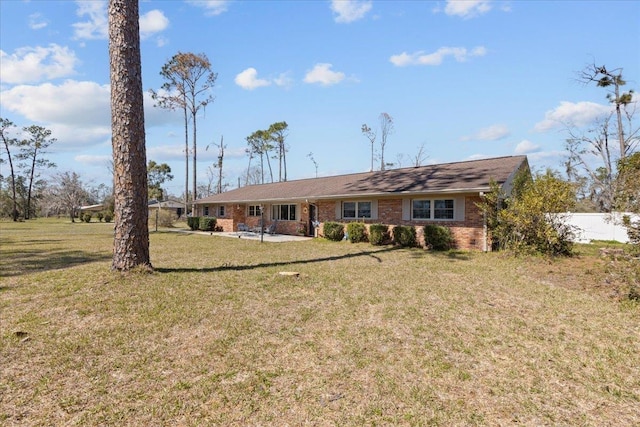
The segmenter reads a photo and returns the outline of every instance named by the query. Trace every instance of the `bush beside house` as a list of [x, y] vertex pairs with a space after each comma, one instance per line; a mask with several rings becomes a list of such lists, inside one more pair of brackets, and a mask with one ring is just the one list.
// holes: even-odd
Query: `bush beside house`
[[452, 236], [451, 230], [447, 227], [431, 224], [425, 225], [423, 229], [425, 244], [428, 248], [435, 250], [442, 251], [451, 249], [454, 245], [454, 240]]
[[351, 243], [368, 242], [369, 240], [367, 233], [367, 226], [363, 223], [357, 222], [347, 223], [347, 234], [349, 239]]
[[345, 236], [344, 225], [340, 223], [334, 222], [325, 222], [323, 229], [324, 237], [329, 240], [335, 241], [339, 241], [343, 240], [344, 236]]
[[398, 225], [393, 228], [393, 240], [395, 244], [405, 247], [413, 247], [417, 245], [416, 230], [414, 226], [408, 226]]

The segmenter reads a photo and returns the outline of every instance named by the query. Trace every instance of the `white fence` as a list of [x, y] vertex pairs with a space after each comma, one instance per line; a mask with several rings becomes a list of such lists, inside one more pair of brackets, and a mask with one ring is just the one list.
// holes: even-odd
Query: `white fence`
[[587, 243], [593, 240], [612, 240], [624, 243], [628, 243], [629, 239], [626, 228], [622, 224], [623, 216], [628, 215], [632, 221], [640, 221], [640, 215], [629, 213], [615, 213], [566, 213], [565, 218], [567, 223], [577, 228], [575, 242]]

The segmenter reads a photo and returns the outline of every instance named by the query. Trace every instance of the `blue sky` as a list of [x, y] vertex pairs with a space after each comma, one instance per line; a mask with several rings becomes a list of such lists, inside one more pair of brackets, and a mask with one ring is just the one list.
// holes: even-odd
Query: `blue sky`
[[[360, 133], [363, 122], [377, 130], [381, 112], [394, 118], [394, 131], [388, 138], [384, 160], [407, 167], [423, 145], [427, 164], [526, 153], [534, 169], [562, 168], [566, 133], [562, 123], [586, 124], [608, 108], [604, 90], [578, 83], [578, 72], [591, 63], [621, 68], [630, 88], [640, 89], [640, 2], [634, 1], [292, 1], [140, 1], [143, 85], [147, 95], [145, 106], [147, 159], [170, 164], [176, 178], [166, 186], [171, 194], [180, 195], [184, 187], [184, 141], [181, 114], [155, 109], [147, 92], [163, 85], [158, 71], [177, 51], [207, 54], [218, 77], [213, 93], [215, 99], [198, 118], [198, 183], [207, 183], [207, 168], [217, 160], [217, 149], [204, 147], [225, 137], [225, 179], [233, 189], [248, 165], [245, 137], [279, 120], [289, 123], [287, 164], [289, 180], [316, 176], [316, 168], [308, 156], [312, 151], [320, 176], [366, 171], [370, 168], [370, 142]], [[52, 130], [57, 141], [51, 148], [49, 158], [58, 164], [57, 171], [77, 171], [85, 182], [111, 184], [107, 163], [111, 156], [106, 1], [34, 1], [4, 0], [0, 2], [0, 116], [22, 126], [37, 124]]]

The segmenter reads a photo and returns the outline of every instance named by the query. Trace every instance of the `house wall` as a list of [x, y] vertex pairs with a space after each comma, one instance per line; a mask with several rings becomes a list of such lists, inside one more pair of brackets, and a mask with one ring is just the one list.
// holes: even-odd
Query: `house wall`
[[[434, 224], [448, 227], [451, 231], [457, 248], [465, 250], [482, 250], [490, 246], [485, 240], [484, 224], [482, 212], [476, 207], [476, 203], [482, 201], [478, 194], [462, 196], [458, 195], [454, 197], [464, 200], [464, 219], [452, 221], [418, 220], [403, 220], [403, 198], [386, 198], [377, 200], [377, 218], [365, 220], [366, 225], [378, 223], [382, 224], [397, 225], [410, 225], [417, 227], [417, 235], [419, 244], [425, 246], [422, 227], [427, 224]], [[256, 216], [247, 217], [247, 204], [225, 204], [226, 217], [217, 219], [217, 224], [227, 232], [237, 231], [238, 223], [244, 223], [250, 228], [259, 227], [260, 217]], [[298, 234], [304, 229], [304, 234], [310, 235], [311, 231], [309, 227], [310, 217], [310, 208], [308, 203], [299, 203], [298, 221], [278, 221], [276, 228], [276, 233], [293, 235]], [[339, 201], [319, 201], [315, 203], [319, 224], [318, 235], [322, 237], [324, 222], [333, 221], [345, 224], [352, 221], [336, 218], [336, 208]], [[270, 217], [271, 205], [265, 205], [264, 220], [266, 228], [272, 223]], [[200, 216], [204, 211], [204, 205], [199, 205], [197, 211]], [[452, 196], [442, 195], [437, 196], [447, 198]], [[214, 209], [212, 204], [209, 209]]]
[[[466, 195], [464, 199], [464, 220], [460, 221], [410, 220], [403, 220], [402, 211], [403, 198], [385, 199], [379, 199], [377, 203], [378, 209], [378, 218], [363, 220], [366, 225], [379, 223], [380, 224], [415, 226], [418, 230], [417, 235], [419, 244], [425, 246], [424, 238], [421, 228], [427, 224], [434, 224], [448, 227], [451, 231], [457, 248], [465, 250], [484, 250], [485, 246], [484, 222], [482, 213], [475, 204], [481, 201], [479, 195]], [[336, 208], [339, 201], [319, 201], [317, 205], [318, 209], [318, 218], [320, 222], [319, 235], [323, 235], [323, 223], [329, 221], [344, 223], [348, 223], [353, 221], [336, 218]]]

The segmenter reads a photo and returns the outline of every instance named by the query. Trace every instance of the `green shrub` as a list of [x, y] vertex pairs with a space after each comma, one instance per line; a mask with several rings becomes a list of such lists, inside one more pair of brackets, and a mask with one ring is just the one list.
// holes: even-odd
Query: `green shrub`
[[96, 215], [97, 218], [99, 222], [103, 222], [102, 221], [104, 217], [104, 214], [102, 212], [98, 212]]
[[113, 214], [110, 212], [105, 212], [104, 217], [104, 221], [107, 223], [111, 222], [113, 218]]
[[434, 250], [448, 250], [453, 247], [454, 241], [451, 231], [448, 227], [432, 224], [424, 225], [424, 232], [425, 244], [430, 248]]
[[217, 222], [217, 218], [215, 217], [200, 217], [199, 220], [199, 229], [203, 231], [214, 231]]
[[169, 210], [159, 210], [154, 209], [149, 212], [149, 217], [148, 219], [149, 227], [152, 228], [156, 226], [156, 220], [158, 226], [163, 227], [173, 227], [175, 219], [175, 214]]
[[574, 250], [575, 227], [567, 223], [565, 213], [574, 210], [576, 199], [576, 188], [574, 184], [561, 178], [557, 172], [547, 170], [545, 174], [539, 173], [532, 180], [527, 170], [516, 175], [517, 184], [509, 197], [500, 204], [505, 195], [495, 182], [491, 182], [491, 191], [485, 194], [483, 202], [476, 204], [482, 211], [487, 221], [487, 225], [491, 240], [498, 243], [500, 249], [508, 249], [518, 253], [538, 253], [550, 256], [571, 256]]
[[372, 224], [369, 228], [369, 240], [372, 245], [382, 245], [386, 244], [390, 242], [390, 236], [388, 226], [383, 224]]
[[393, 228], [393, 239], [396, 244], [405, 247], [412, 247], [416, 246], [417, 242], [416, 235], [416, 229], [412, 226], [404, 226], [400, 225]]
[[89, 213], [85, 213], [84, 215], [83, 213], [82, 219], [84, 222], [89, 223], [91, 221], [92, 217], [93, 216]]
[[344, 237], [344, 225], [340, 223], [332, 222], [325, 222], [323, 227], [324, 237], [329, 240], [336, 241], [341, 241]]
[[190, 216], [192, 217], [187, 217], [187, 224], [190, 229], [190, 230], [194, 231], [198, 229], [200, 225], [200, 217]]
[[348, 237], [351, 242], [352, 243], [367, 242], [368, 240], [367, 232], [365, 224], [357, 222], [351, 222], [353, 223], [348, 223], [346, 228]]

